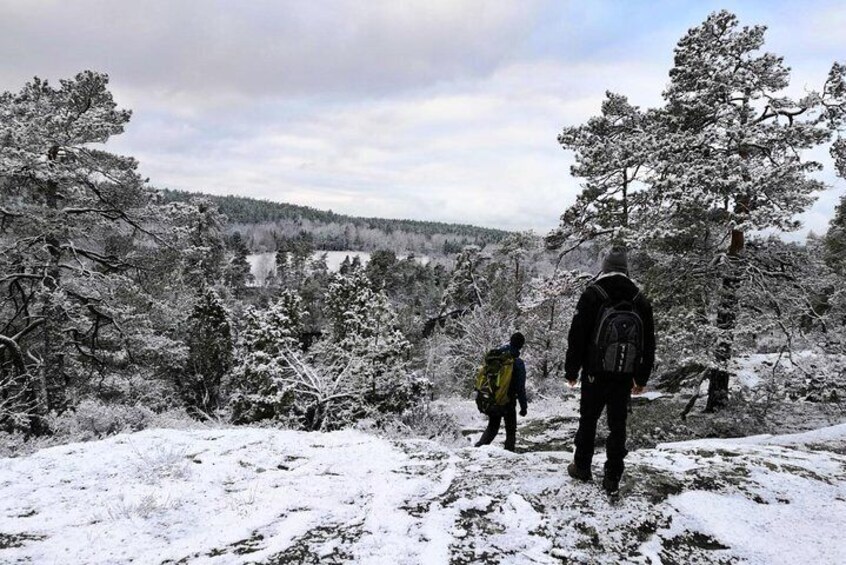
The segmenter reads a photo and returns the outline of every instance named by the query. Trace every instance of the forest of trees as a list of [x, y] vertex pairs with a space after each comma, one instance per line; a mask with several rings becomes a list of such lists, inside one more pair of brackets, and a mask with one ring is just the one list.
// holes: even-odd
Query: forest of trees
[[[135, 160], [103, 151], [104, 142], [122, 133], [132, 114], [116, 107], [105, 74], [88, 71], [54, 85], [38, 79], [0, 97], [0, 427], [5, 434], [44, 435], [61, 433], [84, 416], [95, 434], [104, 434], [167, 411], [242, 424], [261, 422], [308, 430], [332, 430], [359, 422], [408, 421], [432, 396], [467, 395], [481, 354], [519, 328], [526, 336], [530, 392], [537, 395], [560, 388], [567, 330], [578, 296], [596, 272], [598, 258], [611, 243], [629, 246], [633, 276], [655, 304], [659, 345], [657, 382], [670, 379], [695, 385], [684, 412], [694, 410], [699, 383], [709, 382], [706, 411], [726, 410], [736, 358], [750, 352], [777, 352], [789, 359], [800, 351], [818, 351], [831, 363], [781, 381], [776, 393], [787, 399], [841, 403], [846, 370], [846, 204], [842, 199], [826, 235], [788, 244], [778, 234], [800, 228], [797, 219], [824, 187], [813, 174], [821, 165], [806, 158], [811, 148], [829, 147], [839, 175], [846, 178], [846, 66], [836, 63], [817, 89], [796, 100], [784, 95], [790, 76], [780, 57], [763, 51], [764, 28], [740, 26], [733, 14], [719, 11], [680, 39], [660, 108], [640, 109], [620, 94], [608, 93], [597, 115], [581, 125], [565, 127], [558, 142], [576, 155], [572, 175], [583, 180], [583, 190], [548, 237], [418, 222], [359, 219], [237, 197], [198, 197], [154, 189], [137, 174]], [[275, 251], [278, 270], [262, 287], [249, 286], [248, 251]], [[374, 250], [367, 266], [350, 260], [335, 274], [312, 251], [333, 248]], [[426, 251], [425, 242], [436, 242], [440, 252], [458, 251], [451, 266], [397, 258], [401, 251]], [[266, 228], [248, 233], [243, 226], [258, 222]]]
[[308, 207], [232, 195], [223, 196], [199, 195], [188, 192], [164, 189], [160, 192], [165, 202], [188, 202], [194, 198], [201, 197], [213, 202], [227, 219], [230, 232], [239, 232], [251, 252], [272, 252], [285, 242], [307, 235], [317, 249], [329, 251], [365, 251], [388, 250], [398, 253], [432, 256], [456, 254], [466, 245], [477, 245], [481, 247], [499, 242], [507, 235], [506, 231], [467, 225], [420, 221], [354, 217]]

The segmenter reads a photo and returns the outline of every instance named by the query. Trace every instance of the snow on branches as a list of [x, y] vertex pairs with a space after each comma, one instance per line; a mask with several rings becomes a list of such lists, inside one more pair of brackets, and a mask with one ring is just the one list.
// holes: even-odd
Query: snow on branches
[[[608, 93], [599, 115], [581, 126], [565, 128], [558, 141], [576, 156], [572, 174], [586, 180], [575, 204], [563, 214], [561, 226], [546, 239], [549, 247], [568, 250], [590, 240], [625, 242], [643, 258], [633, 271], [642, 273], [647, 292], [665, 303], [657, 308], [669, 314], [664, 336], [688, 336], [686, 352], [709, 343], [715, 394], [725, 396], [733, 343], [738, 334], [742, 294], [775, 282], [773, 271], [752, 267], [765, 259], [767, 241], [748, 249], [745, 241], [762, 230], [791, 231], [801, 226], [797, 217], [807, 209], [825, 186], [812, 175], [823, 165], [807, 157], [810, 150], [834, 141], [831, 150], [842, 175], [845, 143], [838, 136], [846, 124], [846, 66], [835, 62], [821, 89], [794, 100], [784, 94], [791, 76], [781, 57], [764, 51], [764, 26], [741, 27], [735, 15], [722, 11], [711, 14], [702, 24], [689, 30], [678, 42], [662, 107], [643, 111], [629, 104], [623, 95]], [[724, 401], [720, 398], [708, 405], [717, 407]]]

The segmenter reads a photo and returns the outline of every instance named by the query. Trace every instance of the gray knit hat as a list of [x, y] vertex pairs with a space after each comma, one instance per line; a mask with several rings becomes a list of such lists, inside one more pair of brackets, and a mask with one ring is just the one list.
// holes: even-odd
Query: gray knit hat
[[617, 245], [612, 247], [605, 258], [602, 265], [602, 273], [620, 272], [618, 273], [628, 274], [628, 264], [627, 251], [625, 247]]

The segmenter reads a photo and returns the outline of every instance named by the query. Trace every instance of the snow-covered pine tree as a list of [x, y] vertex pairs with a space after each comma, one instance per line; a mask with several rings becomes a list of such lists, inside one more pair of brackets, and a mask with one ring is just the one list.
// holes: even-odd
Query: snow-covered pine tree
[[[174, 313], [169, 298], [179, 293], [179, 275], [172, 264], [181, 265], [181, 232], [171, 230], [169, 209], [157, 205], [155, 194], [137, 174], [135, 160], [105, 152], [96, 147], [124, 130], [131, 112], [117, 108], [108, 87], [108, 76], [87, 70], [55, 87], [36, 77], [18, 92], [0, 93], [0, 269], [0, 325], [3, 335], [0, 359], [6, 373], [10, 370], [24, 376], [40, 412], [61, 411], [82, 394], [92, 393], [119, 396], [133, 393], [112, 379], [117, 373], [149, 383], [148, 375], [160, 376], [183, 362], [184, 352], [175, 337]], [[27, 425], [32, 429], [40, 428], [37, 417]], [[166, 270], [160, 267], [165, 260], [171, 263]]]
[[711, 14], [703, 24], [690, 30], [677, 44], [669, 85], [663, 94], [667, 104], [663, 116], [666, 135], [659, 136], [655, 176], [650, 196], [662, 205], [651, 207], [646, 215], [657, 237], [702, 237], [701, 222], [669, 225], [661, 219], [690, 210], [701, 210], [719, 239], [727, 238], [727, 244], [715, 256], [720, 266], [716, 319], [718, 335], [706, 409], [718, 409], [726, 403], [733, 336], [736, 327], [739, 286], [744, 285], [745, 240], [748, 233], [759, 230], [791, 231], [800, 227], [796, 216], [807, 208], [824, 185], [809, 174], [821, 168], [821, 164], [803, 157], [805, 152], [831, 140], [846, 111], [846, 92], [843, 67], [835, 64], [821, 92], [813, 92], [796, 101], [782, 94], [789, 84], [789, 71], [782, 58], [764, 51], [764, 26], [740, 27], [736, 16], [726, 11]]
[[831, 221], [827, 232], [824, 239], [825, 257], [829, 266], [844, 279], [844, 286], [846, 286], [846, 196], [844, 196], [835, 210], [835, 216]]
[[407, 361], [410, 343], [397, 328], [396, 314], [384, 292], [374, 290], [362, 267], [351, 264], [347, 273], [337, 273], [330, 282], [326, 297], [326, 313], [329, 334], [315, 347], [314, 353], [321, 364], [337, 374], [347, 370], [349, 375], [347, 386], [349, 391], [356, 391], [361, 404], [345, 416], [351, 420], [363, 417], [391, 413], [400, 413], [417, 401], [423, 394], [426, 384], [411, 375]]
[[561, 216], [561, 225], [547, 237], [547, 243], [556, 248], [565, 245], [577, 246], [587, 241], [607, 239], [630, 243], [632, 239], [630, 220], [636, 214], [639, 205], [648, 205], [648, 201], [638, 195], [642, 180], [648, 176], [652, 128], [650, 112], [645, 114], [636, 106], [631, 105], [625, 96], [606, 91], [606, 100], [602, 102], [600, 115], [592, 118], [584, 125], [564, 128], [558, 139], [562, 147], [575, 153], [576, 162], [571, 168], [571, 175], [585, 179], [582, 191], [573, 205]]
[[454, 313], [467, 311], [482, 304], [484, 296], [487, 290], [487, 285], [479, 273], [479, 268], [485, 259], [479, 247], [474, 245], [470, 245], [463, 248], [456, 259], [451, 277], [442, 297], [439, 312], [439, 316], [443, 317]]
[[253, 281], [253, 277], [247, 257], [249, 253], [247, 246], [240, 232], [236, 230], [228, 239], [228, 246], [231, 256], [224, 270], [224, 280], [226, 284], [233, 292], [237, 296], [242, 296], [247, 285]]
[[[846, 138], [839, 137], [833, 144], [830, 153], [835, 162], [839, 177], [846, 179]], [[841, 75], [844, 71], [842, 69], [843, 65], [839, 65]]]
[[219, 295], [212, 287], [204, 286], [199, 289], [193, 309], [188, 319], [186, 328], [188, 351], [187, 365], [184, 377], [180, 383], [180, 388], [190, 411], [203, 415], [213, 414], [221, 405], [221, 384], [228, 375], [233, 365], [233, 336], [228, 312]]
[[[846, 383], [846, 195], [836, 209], [835, 217], [831, 220], [827, 234], [820, 240], [810, 239], [808, 243], [810, 256], [823, 266], [815, 268], [815, 276], [808, 281], [814, 291], [814, 316], [812, 320], [821, 331], [818, 335], [818, 341], [822, 349], [834, 366], [828, 372], [839, 372], [839, 382], [835, 381], [830, 383], [835, 392], [834, 396], [841, 402], [846, 401], [846, 396], [842, 392]], [[836, 367], [838, 358], [840, 362]]]
[[381, 290], [392, 293], [397, 290], [399, 274], [397, 271], [398, 263], [398, 259], [395, 252], [387, 250], [377, 250], [372, 253], [365, 269], [365, 272], [374, 289]]
[[183, 226], [186, 232], [187, 240], [189, 245], [184, 254], [184, 275], [186, 284], [192, 288], [198, 288], [203, 285], [213, 285], [220, 281], [223, 273], [225, 258], [225, 226], [226, 218], [220, 214], [216, 205], [207, 198], [192, 198], [187, 205], [173, 204], [174, 207], [180, 207], [185, 217]]
[[310, 339], [305, 343], [306, 347], [311, 343], [311, 339], [320, 335], [324, 324], [324, 303], [326, 291], [331, 277], [327, 263], [327, 255], [323, 253], [307, 260], [303, 272], [303, 278], [299, 286], [298, 295], [302, 300], [303, 316], [303, 328]]
[[238, 361], [228, 385], [234, 423], [250, 423], [266, 420], [273, 420], [285, 423], [295, 422], [303, 409], [296, 404], [297, 399], [290, 380], [291, 354], [299, 350], [299, 337], [302, 315], [299, 296], [290, 291], [283, 291], [279, 299], [266, 310], [261, 310], [251, 307], [246, 310], [238, 344]]
[[313, 236], [306, 232], [302, 232], [294, 238], [278, 240], [276, 253], [277, 279], [280, 286], [289, 289], [300, 290], [305, 283], [309, 275], [311, 258], [315, 251], [314, 247]]
[[497, 265], [497, 273], [489, 273], [486, 279], [491, 282], [491, 300], [500, 308], [515, 316], [516, 324], [520, 321], [521, 310], [519, 304], [523, 298], [530, 280], [537, 274], [534, 269], [537, 262], [534, 253], [541, 249], [540, 238], [530, 231], [514, 233], [504, 238], [494, 254], [494, 261]]
[[[740, 27], [734, 14], [724, 11], [711, 14], [704, 23], [690, 30], [678, 43], [663, 106], [642, 115], [626, 108], [622, 100], [608, 101], [604, 115], [593, 120], [596, 132], [587, 125], [562, 134], [565, 147], [576, 151], [578, 162], [573, 173], [585, 175], [588, 181], [577, 205], [562, 217], [563, 225], [548, 241], [556, 247], [606, 234], [619, 237], [639, 252], [648, 294], [658, 298], [669, 298], [673, 304], [655, 304], [657, 311], [675, 311], [664, 320], [677, 320], [680, 327], [709, 329], [687, 334], [711, 343], [709, 409], [718, 409], [725, 403], [737, 320], [738, 293], [744, 284], [749, 251], [744, 244], [749, 234], [760, 230], [787, 231], [798, 228], [797, 215], [806, 209], [824, 186], [810, 175], [822, 165], [804, 158], [805, 152], [831, 140], [835, 131], [843, 126], [846, 95], [843, 65], [834, 64], [821, 92], [811, 92], [797, 101], [783, 95], [790, 76], [780, 57], [762, 51], [765, 27]], [[636, 172], [641, 187], [634, 202], [621, 203], [625, 181]], [[841, 151], [842, 142], [834, 145], [834, 152]], [[666, 330], [663, 335], [685, 335]], [[610, 130], [620, 136], [601, 135]]]

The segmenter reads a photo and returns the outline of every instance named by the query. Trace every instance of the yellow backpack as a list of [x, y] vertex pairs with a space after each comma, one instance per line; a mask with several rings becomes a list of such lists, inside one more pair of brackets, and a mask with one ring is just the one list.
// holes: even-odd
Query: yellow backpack
[[506, 350], [494, 349], [485, 354], [484, 363], [480, 368], [475, 379], [476, 401], [477, 407], [481, 413], [491, 416], [503, 414], [503, 409], [510, 401], [508, 391], [513, 373], [514, 357]]

